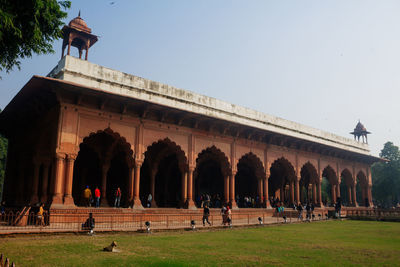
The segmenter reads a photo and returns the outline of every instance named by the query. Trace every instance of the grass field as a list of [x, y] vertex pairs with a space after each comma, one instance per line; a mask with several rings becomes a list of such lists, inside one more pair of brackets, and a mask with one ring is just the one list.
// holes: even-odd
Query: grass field
[[[352, 221], [326, 221], [320, 222], [249, 228], [225, 229], [206, 231], [190, 231], [164, 232], [149, 234], [128, 233], [106, 234], [98, 234], [94, 236], [71, 234], [36, 236], [19, 236], [0, 238], [0, 252], [6, 255], [19, 266], [141, 266], [145, 265], [156, 266], [224, 266], [228, 265], [243, 266], [263, 266], [267, 265], [280, 266], [288, 265], [293, 266], [305, 265], [310, 266], [400, 266], [400, 223]], [[113, 240], [117, 241], [121, 253], [111, 253], [103, 252], [102, 248], [110, 244]]]

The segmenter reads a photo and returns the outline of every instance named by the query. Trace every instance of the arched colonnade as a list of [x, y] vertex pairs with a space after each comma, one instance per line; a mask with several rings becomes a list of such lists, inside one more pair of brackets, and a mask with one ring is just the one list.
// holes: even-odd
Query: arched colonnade
[[[370, 178], [368, 171], [359, 170], [355, 176], [355, 169], [346, 166], [341, 169], [332, 165], [320, 166], [314, 162], [308, 161], [295, 167], [297, 163], [282, 156], [266, 160], [250, 151], [241, 155], [237, 160], [214, 145], [207, 146], [198, 153], [189, 154], [178, 144], [167, 138], [157, 140], [138, 153], [126, 139], [109, 128], [88, 135], [81, 143], [77, 154], [57, 154], [55, 164], [55, 180], [52, 200], [53, 204], [74, 205], [83, 205], [82, 192], [87, 185], [91, 188], [100, 187], [103, 206], [112, 205], [115, 188], [120, 187], [122, 191], [122, 206], [145, 207], [182, 207], [193, 208], [208, 200], [212, 200], [212, 206], [217, 207], [224, 203], [231, 203], [233, 207], [269, 207], [278, 201], [288, 206], [298, 203], [313, 202], [316, 206], [331, 205], [341, 196], [343, 203], [349, 206], [372, 205]], [[324, 180], [327, 181], [328, 192], [323, 187]], [[151, 203], [148, 203], [148, 194], [152, 195]]]

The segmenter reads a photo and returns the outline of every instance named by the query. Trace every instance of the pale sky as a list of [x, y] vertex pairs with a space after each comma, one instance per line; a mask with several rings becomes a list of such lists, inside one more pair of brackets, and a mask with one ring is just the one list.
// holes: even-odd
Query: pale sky
[[[372, 155], [378, 155], [385, 142], [391, 141], [400, 146], [400, 1], [337, 0], [333, 1], [305, 0], [292, 1], [242, 0], [206, 0], [198, 1], [176, 0], [136, 0], [84, 1], [73, 1], [66, 23], [77, 16], [79, 9], [82, 17], [95, 34], [100, 36], [99, 40], [89, 51], [89, 61], [100, 65], [216, 98], [353, 139], [350, 134], [359, 119], [372, 134], [368, 137]], [[4, 109], [14, 96], [33, 75], [47, 75], [61, 57], [61, 40], [54, 44], [55, 54], [36, 56], [22, 61], [21, 71], [15, 70], [8, 74], [1, 72], [0, 89], [0, 108]], [[73, 49], [73, 55], [77, 55], [77, 50]]]

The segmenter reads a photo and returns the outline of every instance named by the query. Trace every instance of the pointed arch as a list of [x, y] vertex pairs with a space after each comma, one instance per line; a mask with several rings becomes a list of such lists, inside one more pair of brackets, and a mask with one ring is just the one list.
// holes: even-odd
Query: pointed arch
[[294, 192], [292, 195], [294, 183], [296, 177], [295, 173], [295, 169], [288, 159], [282, 157], [277, 159], [271, 164], [270, 171], [270, 176], [268, 180], [268, 186], [270, 199], [272, 200], [271, 203], [273, 206], [277, 201], [281, 201], [286, 205], [291, 204], [294, 200]]
[[329, 165], [328, 165], [323, 169], [322, 174], [322, 180], [321, 189], [322, 201], [325, 206], [329, 206], [327, 205], [333, 206], [336, 202], [338, 197], [340, 197], [339, 183], [337, 175], [334, 169]]
[[299, 184], [300, 192], [300, 201], [303, 203], [314, 202], [312, 203], [317, 204], [317, 185], [319, 182], [319, 178], [317, 170], [313, 164], [311, 164], [308, 160], [302, 167], [300, 171], [300, 179]]
[[228, 160], [226, 156], [221, 150], [214, 146], [212, 146], [205, 149], [198, 154], [196, 161], [196, 167], [194, 171], [194, 194], [197, 206], [200, 206], [201, 204], [200, 200], [201, 196], [208, 195], [212, 198], [223, 200], [227, 202], [229, 198], [229, 194], [227, 186], [226, 181], [231, 173], [231, 167]]
[[97, 186], [101, 191], [101, 199], [103, 206], [113, 202], [114, 194], [117, 187], [120, 187], [122, 191], [121, 205], [128, 206], [128, 195], [129, 173], [133, 166], [133, 151], [130, 144], [118, 132], [114, 132], [110, 127], [105, 129], [90, 133], [87, 137], [83, 138], [82, 142], [79, 146], [79, 151], [76, 159], [74, 163], [72, 193], [74, 201], [76, 205], [85, 205], [82, 195], [83, 190], [88, 186], [93, 191]]
[[265, 171], [263, 165], [261, 161], [256, 155], [250, 152], [241, 157], [238, 162], [237, 167], [237, 172], [235, 177], [236, 199], [239, 203], [237, 203], [239, 207], [260, 207], [261, 203], [262, 191], [262, 180], [265, 179]]
[[[157, 141], [148, 146], [146, 152], [144, 153], [145, 157], [141, 169], [140, 197], [142, 200], [142, 205], [145, 207], [178, 207], [182, 206], [185, 198], [183, 186], [184, 182], [184, 177], [187, 166], [187, 159], [185, 154], [181, 147], [168, 138]], [[149, 194], [153, 195], [151, 203], [147, 203]]]

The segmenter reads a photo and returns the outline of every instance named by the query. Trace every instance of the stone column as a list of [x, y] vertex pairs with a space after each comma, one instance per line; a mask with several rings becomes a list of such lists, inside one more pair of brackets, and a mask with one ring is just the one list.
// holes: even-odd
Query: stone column
[[88, 40], [86, 44], [85, 61], [86, 60], [88, 60], [88, 52], [90, 45], [90, 40]]
[[353, 206], [357, 207], [358, 205], [356, 195], [356, 187], [355, 183], [352, 187], [352, 202]]
[[134, 182], [135, 174], [135, 168], [132, 166], [130, 166], [129, 170], [128, 193], [128, 205], [131, 206], [133, 205], [134, 197], [134, 188], [135, 180]]
[[229, 177], [227, 174], [224, 178], [224, 202], [227, 203], [228, 203], [230, 198], [229, 197]]
[[256, 203], [259, 204], [262, 206], [263, 202], [264, 202], [263, 199], [264, 196], [263, 191], [264, 187], [263, 189], [263, 180], [265, 179], [259, 179], [258, 182], [258, 194], [260, 202], [261, 203]]
[[41, 195], [40, 202], [42, 203], [46, 203], [48, 199], [47, 200], [48, 185], [48, 181], [49, 167], [49, 163], [47, 162], [46, 161], [43, 165], [43, 169], [42, 184]]
[[368, 190], [367, 188], [368, 192], [367, 191], [368, 195], [368, 199], [370, 207], [373, 207], [374, 205], [372, 199], [372, 185], [368, 185]]
[[133, 208], [136, 209], [144, 209], [141, 203], [140, 198], [140, 169], [143, 162], [142, 160], [137, 160], [139, 159], [135, 160], [135, 167], [134, 172], [135, 174], [134, 191]]
[[[339, 183], [335, 185], [336, 187], [336, 198], [339, 197], [341, 197], [340, 187], [340, 183]], [[335, 200], [336, 202], [336, 199]]]
[[331, 199], [332, 205], [335, 203], [336, 203], [336, 185], [334, 184], [332, 184], [331, 191], [331, 195], [332, 201]]
[[290, 191], [290, 203], [293, 204], [295, 200], [295, 195], [294, 190], [295, 192], [294, 187], [294, 181], [290, 181], [289, 187]]
[[324, 206], [322, 202], [322, 190], [321, 186], [322, 182], [322, 179], [319, 179], [317, 183], [317, 188], [318, 186], [317, 191], [318, 189], [317, 201], [317, 205], [318, 207], [322, 207]]
[[34, 162], [34, 169], [33, 178], [32, 189], [32, 193], [30, 203], [31, 205], [35, 204], [39, 202], [38, 193], [39, 181], [40, 163], [38, 162]]
[[196, 209], [195, 202], [194, 204], [193, 197], [193, 176], [194, 168], [193, 166], [189, 166], [188, 171], [188, 176], [187, 174], [188, 180], [187, 197], [187, 203], [186, 205], [188, 209]]
[[300, 189], [299, 182], [300, 180], [297, 176], [295, 179], [295, 196], [296, 204], [299, 204], [300, 202]]
[[317, 196], [316, 183], [314, 183], [316, 182], [312, 183], [312, 191], [313, 197], [312, 197], [314, 205], [315, 204], [317, 204]]
[[183, 171], [181, 176], [181, 186], [182, 184], [181, 190], [182, 206], [183, 207], [187, 201], [187, 172], [185, 171]]
[[155, 178], [157, 171], [157, 169], [156, 168], [152, 168], [151, 171], [150, 176], [151, 174], [150, 181], [150, 192], [152, 196], [151, 206], [152, 208], [156, 208], [157, 206], [155, 199]]
[[67, 155], [66, 164], [66, 171], [65, 188], [64, 201], [64, 205], [71, 206], [75, 206], [74, 201], [72, 196], [73, 176], [74, 168], [74, 164], [76, 157], [76, 155], [70, 154]]
[[67, 55], [70, 55], [70, 50], [72, 41], [70, 36], [69, 39], [68, 46]]
[[101, 192], [101, 206], [104, 207], [108, 207], [107, 194], [107, 174], [110, 167], [110, 163], [106, 162], [108, 163], [103, 163], [102, 170], [102, 175]]
[[237, 205], [235, 198], [235, 177], [236, 173], [237, 172], [233, 171], [229, 178], [229, 188], [230, 190], [229, 194], [230, 198], [229, 197], [232, 207], [232, 209], [236, 209], [238, 208]]
[[270, 176], [267, 176], [267, 178], [263, 179], [263, 183], [264, 189], [263, 188], [264, 198], [264, 204], [266, 208], [271, 208], [271, 206], [269, 200], [268, 183], [268, 177]]
[[352, 189], [350, 185], [347, 186], [348, 190], [348, 206], [351, 206], [352, 204]]
[[52, 200], [51, 206], [52, 208], [56, 208], [62, 206], [63, 206], [62, 184], [64, 180], [65, 176], [65, 154], [59, 153], [56, 154], [55, 165], [55, 169], [54, 174], [55, 172], [54, 182], [54, 186]]

